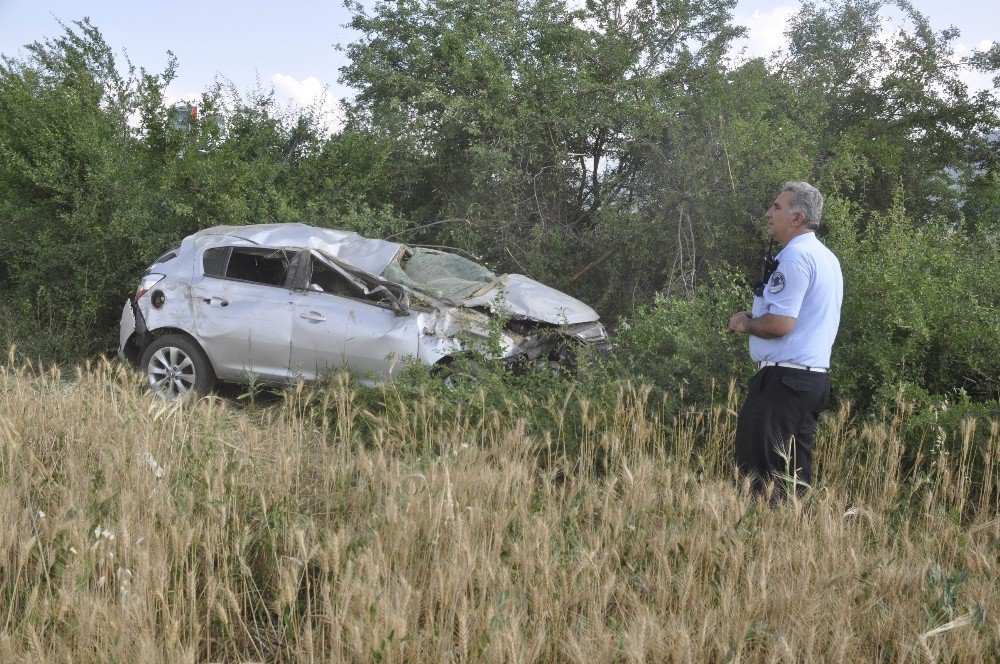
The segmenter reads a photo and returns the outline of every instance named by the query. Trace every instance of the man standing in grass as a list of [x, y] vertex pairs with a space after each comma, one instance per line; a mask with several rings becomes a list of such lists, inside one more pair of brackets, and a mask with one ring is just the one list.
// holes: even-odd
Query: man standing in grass
[[815, 235], [820, 223], [824, 198], [816, 188], [805, 182], [787, 182], [766, 213], [770, 237], [783, 248], [776, 257], [778, 266], [755, 292], [752, 311], [736, 312], [728, 322], [728, 332], [749, 335], [750, 353], [759, 370], [748, 382], [747, 396], [738, 416], [735, 447], [736, 466], [742, 476], [750, 481], [751, 490], [758, 496], [767, 496], [771, 482], [776, 484], [771, 500], [785, 496], [787, 483], [794, 481], [798, 495], [802, 495], [812, 481], [812, 446], [819, 412], [829, 404], [830, 386], [829, 371], [832, 346], [838, 330], [843, 293], [843, 279], [838, 259]]

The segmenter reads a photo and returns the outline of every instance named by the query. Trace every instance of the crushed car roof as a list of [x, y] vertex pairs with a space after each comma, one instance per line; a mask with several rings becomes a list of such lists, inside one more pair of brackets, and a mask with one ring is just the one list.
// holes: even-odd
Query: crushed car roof
[[365, 238], [353, 232], [321, 228], [299, 223], [281, 223], [239, 226], [217, 226], [201, 230], [186, 238], [185, 242], [191, 242], [197, 249], [230, 244], [234, 238], [245, 240], [252, 244], [276, 248], [292, 247], [318, 250], [374, 274], [380, 274], [387, 266], [403, 245], [389, 241]]

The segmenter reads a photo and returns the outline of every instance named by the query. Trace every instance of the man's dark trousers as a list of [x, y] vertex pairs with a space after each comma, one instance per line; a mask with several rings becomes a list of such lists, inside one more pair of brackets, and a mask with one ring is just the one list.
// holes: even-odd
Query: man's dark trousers
[[735, 448], [736, 464], [741, 475], [750, 479], [753, 493], [764, 496], [771, 481], [775, 483], [775, 499], [784, 495], [789, 476], [796, 479], [797, 494], [802, 495], [812, 480], [812, 447], [819, 414], [829, 404], [830, 384], [829, 374], [798, 369], [773, 366], [760, 369], [749, 381], [747, 396], [738, 417]]

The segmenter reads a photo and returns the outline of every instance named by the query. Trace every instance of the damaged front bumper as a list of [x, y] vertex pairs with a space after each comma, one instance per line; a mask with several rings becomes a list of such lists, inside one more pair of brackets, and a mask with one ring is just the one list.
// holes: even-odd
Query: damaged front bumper
[[134, 296], [131, 296], [123, 307], [120, 324], [120, 334], [118, 355], [120, 359], [128, 362], [134, 366], [138, 366], [139, 359], [146, 347], [152, 340], [152, 335], [148, 330], [145, 319], [135, 300]]
[[574, 374], [578, 372], [583, 353], [589, 356], [611, 354], [612, 347], [605, 329], [601, 323], [594, 321], [573, 325], [553, 326], [527, 321], [511, 321], [502, 338], [506, 341], [502, 355], [498, 358], [503, 365], [518, 374], [532, 371], [550, 370], [557, 367]]
[[426, 364], [433, 365], [447, 358], [469, 353], [495, 359], [510, 368], [520, 371], [558, 364], [567, 368], [575, 368], [577, 356], [582, 348], [587, 348], [589, 352], [608, 353], [612, 348], [603, 325], [596, 320], [567, 325], [555, 325], [535, 320], [511, 319], [499, 328], [499, 321], [482, 312], [462, 307], [448, 307], [434, 301], [440, 307], [419, 315], [420, 343], [420, 360]]

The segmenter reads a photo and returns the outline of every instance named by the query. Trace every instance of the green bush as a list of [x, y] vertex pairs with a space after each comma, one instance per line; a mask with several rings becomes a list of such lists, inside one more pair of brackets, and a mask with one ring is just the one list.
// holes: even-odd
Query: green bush
[[837, 392], [850, 396], [863, 405], [872, 402], [880, 389], [906, 382], [935, 395], [964, 390], [974, 400], [983, 401], [1000, 399], [1000, 280], [998, 246], [981, 238], [973, 239], [951, 226], [931, 224], [916, 228], [899, 212], [871, 223], [862, 235], [842, 233], [832, 245], [840, 258], [845, 278], [845, 297], [841, 328], [834, 352]]
[[698, 286], [693, 292], [668, 297], [658, 295], [652, 305], [639, 307], [634, 317], [618, 325], [614, 338], [617, 347], [616, 360], [626, 375], [638, 380], [647, 380], [689, 402], [707, 403], [719, 390], [725, 391], [731, 379], [742, 380], [752, 373], [753, 366], [749, 359], [746, 337], [726, 334], [727, 324], [733, 312], [748, 309], [753, 294], [737, 278], [727, 275], [716, 279], [715, 283]]

